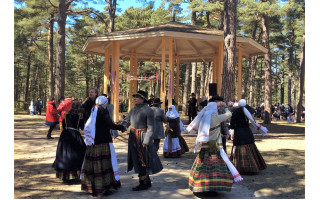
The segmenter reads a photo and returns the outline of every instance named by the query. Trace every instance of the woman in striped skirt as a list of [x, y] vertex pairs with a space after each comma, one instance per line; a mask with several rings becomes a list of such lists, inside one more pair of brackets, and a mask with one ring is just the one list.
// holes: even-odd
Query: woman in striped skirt
[[[250, 118], [253, 119], [250, 113], [246, 107], [247, 105], [245, 100], [241, 99], [239, 102], [239, 108], [235, 109], [232, 115], [230, 125], [230, 129], [234, 129], [233, 148], [231, 154], [235, 166], [240, 173], [256, 173], [267, 168], [266, 164], [264, 160], [256, 146], [253, 134], [249, 126], [249, 122]], [[260, 129], [261, 125], [256, 126], [256, 123], [252, 123], [253, 126]]]
[[[225, 103], [221, 102], [216, 103], [211, 101], [196, 117], [187, 128], [187, 131], [192, 134], [198, 132], [198, 135], [195, 144], [195, 153], [200, 145], [201, 149], [192, 166], [189, 177], [189, 188], [193, 193], [216, 192], [230, 192], [233, 184], [233, 182], [238, 182], [242, 180], [241, 176], [239, 174], [229, 160], [223, 148], [220, 130], [220, 123], [230, 118], [232, 114], [228, 109]], [[225, 114], [218, 115], [217, 105], [225, 107]]]
[[[85, 142], [87, 146], [81, 176], [81, 190], [86, 191], [92, 195], [101, 197], [103, 195], [109, 193], [111, 188], [118, 189], [121, 185], [120, 180], [117, 181], [115, 177], [119, 175], [118, 172], [114, 172], [112, 164], [112, 150], [109, 143], [112, 143], [112, 138], [110, 133], [110, 129], [124, 131], [124, 127], [121, 125], [117, 125], [113, 123], [106, 108], [108, 100], [105, 96], [99, 96], [96, 100], [96, 105], [93, 110], [85, 126]], [[90, 127], [92, 124], [94, 128]]]

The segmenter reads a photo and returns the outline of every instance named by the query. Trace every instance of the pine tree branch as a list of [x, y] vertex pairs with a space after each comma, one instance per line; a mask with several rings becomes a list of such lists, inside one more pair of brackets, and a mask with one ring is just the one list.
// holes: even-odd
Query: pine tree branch
[[56, 6], [50, 1], [52, 0], [48, 0], [48, 1], [51, 5], [52, 7], [57, 8], [59, 7], [57, 6]]

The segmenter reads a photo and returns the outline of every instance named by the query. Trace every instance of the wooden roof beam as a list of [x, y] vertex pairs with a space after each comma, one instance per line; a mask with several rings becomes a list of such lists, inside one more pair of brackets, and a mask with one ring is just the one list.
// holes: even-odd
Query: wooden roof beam
[[194, 50], [197, 55], [201, 55], [201, 53], [196, 47], [192, 41], [188, 40], [186, 40], [189, 44], [193, 50]]

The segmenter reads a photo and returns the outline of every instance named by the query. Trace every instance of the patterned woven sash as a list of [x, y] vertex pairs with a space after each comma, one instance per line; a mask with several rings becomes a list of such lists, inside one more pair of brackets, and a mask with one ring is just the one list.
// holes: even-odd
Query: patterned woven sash
[[135, 127], [131, 126], [129, 127], [134, 130], [135, 130], [135, 134], [137, 143], [137, 150], [139, 158], [140, 164], [141, 162], [142, 167], [146, 167], [146, 164], [144, 162], [142, 153], [140, 145], [140, 139], [141, 131], [145, 131], [147, 130], [146, 128], [140, 129], [136, 129]]

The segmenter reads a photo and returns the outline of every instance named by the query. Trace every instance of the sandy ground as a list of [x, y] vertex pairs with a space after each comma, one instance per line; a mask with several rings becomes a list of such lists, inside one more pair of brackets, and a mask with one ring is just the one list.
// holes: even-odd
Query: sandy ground
[[[289, 124], [284, 121], [280, 121], [265, 126], [270, 130], [267, 136], [263, 138], [259, 135], [255, 135], [257, 147], [266, 161], [267, 169], [255, 175], [243, 175], [244, 181], [233, 185], [232, 191], [228, 193], [219, 193], [215, 196], [203, 197], [195, 196], [188, 188], [188, 179], [189, 171], [196, 156], [193, 151], [195, 136], [183, 135], [190, 148], [190, 152], [177, 159], [166, 159], [162, 156], [162, 152], [159, 149], [159, 156], [162, 162], [164, 169], [159, 173], [151, 176], [152, 186], [148, 191], [134, 192], [130, 189], [138, 184], [138, 176], [132, 172], [126, 172], [127, 147], [127, 135], [124, 133], [113, 142], [116, 150], [118, 161], [122, 188], [110, 195], [102, 197], [110, 199], [183, 199], [205, 198], [226, 199], [305, 199], [305, 129], [304, 124]], [[45, 116], [33, 116], [18, 114], [14, 115], [14, 198], [25, 199], [23, 198], [50, 199], [89, 199], [94, 198], [81, 190], [80, 184], [70, 185], [63, 184], [61, 180], [55, 178], [55, 171], [51, 166], [55, 158], [56, 147], [59, 139], [59, 131], [55, 129], [52, 135], [55, 139], [47, 141], [46, 136], [48, 128], [44, 124]], [[232, 142], [228, 140], [227, 145], [228, 154], [230, 154]]]

